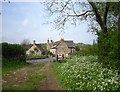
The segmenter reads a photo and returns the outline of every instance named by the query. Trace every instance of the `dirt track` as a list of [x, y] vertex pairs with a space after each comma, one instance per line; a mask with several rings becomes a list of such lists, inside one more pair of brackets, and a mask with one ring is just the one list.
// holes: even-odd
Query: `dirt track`
[[[61, 90], [63, 89], [59, 86], [58, 81], [57, 81], [55, 76], [51, 68], [51, 62], [45, 62], [45, 65], [39, 70], [37, 70], [39, 74], [40, 73], [44, 73], [46, 77], [39, 81], [38, 86], [38, 88], [36, 89], [41, 90]], [[28, 72], [32, 71], [30, 70], [34, 71], [33, 70], [32, 66], [27, 66], [29, 67], [22, 68], [8, 74], [4, 75], [3, 74], [2, 80], [3, 78], [2, 82], [2, 86], [5, 87], [7, 87], [12, 85], [16, 85], [20, 83], [25, 81], [27, 78], [26, 79]]]
[[40, 80], [40, 84], [39, 82], [41, 90], [62, 90], [62, 88], [58, 85], [58, 81], [56, 80], [55, 76], [52, 71], [51, 68], [51, 62], [47, 62], [43, 68], [42, 67], [41, 71], [46, 73], [46, 78], [44, 78], [41, 82]]

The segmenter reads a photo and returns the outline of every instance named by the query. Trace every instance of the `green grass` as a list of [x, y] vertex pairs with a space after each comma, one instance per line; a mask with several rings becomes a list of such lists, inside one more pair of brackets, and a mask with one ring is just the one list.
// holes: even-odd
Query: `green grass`
[[20, 84], [15, 85], [4, 88], [2, 89], [5, 90], [32, 90], [30, 91], [34, 90], [38, 90], [39, 84], [38, 82], [44, 78], [45, 78], [45, 75], [41, 74], [32, 74], [32, 76], [28, 75], [28, 76], [27, 80]]
[[64, 63], [54, 62], [52, 63], [52, 67], [57, 77], [57, 78], [64, 89], [69, 90], [101, 90], [99, 91], [105, 90], [109, 91], [110, 90], [118, 90], [120, 85], [120, 81], [119, 78], [120, 76], [117, 70], [109, 69], [102, 66], [103, 65], [97, 62], [97, 57], [95, 56], [78, 56], [80, 57], [75, 57], [71, 59], [69, 59]]
[[9, 73], [7, 72], [14, 71], [14, 70], [30, 65], [25, 62], [21, 62], [16, 60], [12, 60], [4, 59], [2, 61], [2, 74]]
[[12, 85], [8, 87], [4, 87], [3, 90], [3, 91], [12, 90], [25, 90], [34, 91], [38, 90], [39, 86], [39, 82], [44, 78], [46, 77], [46, 75], [42, 73], [38, 72], [44, 65], [45, 64], [34, 64], [36, 65], [31, 65], [30, 70], [27, 75], [27, 79], [23, 82], [16, 85]]

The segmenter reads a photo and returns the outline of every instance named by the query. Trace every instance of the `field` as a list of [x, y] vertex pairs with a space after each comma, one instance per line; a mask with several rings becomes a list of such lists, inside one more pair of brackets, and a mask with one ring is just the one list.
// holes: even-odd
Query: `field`
[[83, 56], [75, 57], [77, 56], [73, 57], [75, 58], [69, 59], [68, 60], [61, 63], [57, 62], [54, 62], [52, 65], [52, 67], [54, 71], [57, 76], [57, 78], [59, 81], [62, 87], [67, 90], [101, 90], [99, 91], [105, 90], [109, 91], [110, 90], [118, 90], [120, 86], [120, 79], [119, 81], [120, 75], [119, 76], [118, 71], [116, 70], [109, 69], [102, 66], [103, 65], [97, 62], [97, 57], [95, 56]]

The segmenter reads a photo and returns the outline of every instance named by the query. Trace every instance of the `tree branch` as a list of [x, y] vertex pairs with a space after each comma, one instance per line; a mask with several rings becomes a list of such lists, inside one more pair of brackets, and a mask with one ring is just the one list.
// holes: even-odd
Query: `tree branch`
[[74, 13], [76, 14], [68, 14], [68, 16], [74, 16], [79, 17], [85, 15], [89, 12], [92, 12], [92, 10], [88, 10], [88, 11], [83, 12], [85, 13], [80, 14]]
[[103, 18], [104, 22], [104, 24], [107, 28], [107, 23], [106, 25], [107, 20], [107, 16], [110, 4], [110, 2], [107, 2], [106, 5], [104, 13], [104, 18], [103, 16], [104, 20]]
[[62, 9], [61, 12], [63, 11], [69, 2], [71, 0], [68, 0]]
[[94, 14], [95, 12], [96, 20], [100, 25], [102, 29], [104, 28], [102, 19], [100, 15], [94, 2], [89, 2], [89, 0], [88, 1], [91, 6], [92, 6], [93, 10]]

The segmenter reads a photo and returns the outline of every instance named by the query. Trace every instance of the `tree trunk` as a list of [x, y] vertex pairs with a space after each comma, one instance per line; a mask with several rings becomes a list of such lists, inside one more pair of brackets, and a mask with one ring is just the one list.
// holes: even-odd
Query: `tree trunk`
[[93, 8], [93, 12], [94, 12], [96, 17], [96, 21], [97, 21], [101, 28], [101, 30], [99, 34], [98, 35], [98, 49], [99, 47], [98, 54], [99, 60], [101, 61], [108, 57], [109, 50], [109, 46], [108, 39], [109, 41], [108, 36], [107, 21], [107, 17], [109, 9], [110, 3], [108, 2], [106, 2], [106, 5], [103, 18], [102, 17], [98, 11], [98, 9], [95, 4], [94, 2], [89, 2], [89, 3], [92, 7]]

